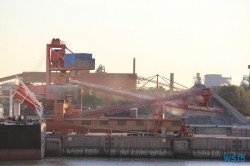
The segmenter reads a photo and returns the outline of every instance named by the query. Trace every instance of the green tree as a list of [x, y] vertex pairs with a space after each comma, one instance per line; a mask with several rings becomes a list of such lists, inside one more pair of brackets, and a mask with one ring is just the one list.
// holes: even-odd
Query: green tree
[[116, 96], [112, 96], [110, 100], [109, 101], [111, 106], [116, 106], [130, 104], [134, 103], [135, 101], [130, 99], [126, 99], [121, 97]]
[[[137, 93], [139, 93], [154, 97], [156, 97], [156, 87], [149, 87], [149, 88], [134, 90], [136, 89], [131, 89], [130, 91]], [[158, 88], [158, 94], [159, 98], [164, 97], [169, 94], [170, 90], [169, 92], [167, 91], [166, 90], [164, 87], [160, 86]]]
[[237, 86], [234, 85], [230, 86], [222, 86], [215, 92], [226, 101], [237, 110], [244, 115], [249, 115], [250, 113], [250, 92], [245, 92], [245, 91], [241, 86]]
[[90, 107], [92, 109], [96, 109], [98, 105], [99, 106], [103, 106], [104, 102], [102, 95], [102, 93], [95, 91], [94, 92], [93, 90], [92, 95], [83, 95], [82, 100], [83, 98], [83, 105], [86, 106]]
[[150, 106], [146, 106], [144, 107], [138, 108], [138, 115], [149, 115], [151, 113], [151, 109]]
[[[92, 90], [92, 94], [85, 93], [87, 92], [85, 89], [84, 93], [85, 92], [83, 96], [82, 94], [82, 98], [83, 106], [86, 107], [90, 107], [91, 109], [95, 109], [99, 106], [103, 106], [104, 102], [103, 97], [101, 92], [93, 91]], [[81, 88], [79, 88], [78, 93], [78, 100], [73, 102], [75, 104], [80, 104], [81, 102]]]
[[121, 97], [116, 96], [112, 96], [109, 100], [110, 105], [113, 106], [117, 106], [121, 104], [123, 100]]

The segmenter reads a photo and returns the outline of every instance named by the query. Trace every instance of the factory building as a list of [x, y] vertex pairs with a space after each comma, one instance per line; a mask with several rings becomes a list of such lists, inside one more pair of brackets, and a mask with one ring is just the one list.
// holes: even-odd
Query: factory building
[[217, 87], [224, 85], [230, 86], [232, 81], [232, 78], [230, 77], [222, 77], [222, 75], [218, 74], [206, 74], [204, 78], [204, 83], [206, 87], [212, 87], [210, 88]]

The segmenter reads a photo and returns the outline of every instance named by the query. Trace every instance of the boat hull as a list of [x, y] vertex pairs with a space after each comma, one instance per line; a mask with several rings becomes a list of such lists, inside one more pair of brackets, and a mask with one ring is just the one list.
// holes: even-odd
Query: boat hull
[[18, 125], [12, 125], [0, 124], [0, 160], [38, 160], [44, 158], [45, 148], [46, 125], [45, 123], [44, 123], [40, 124]]

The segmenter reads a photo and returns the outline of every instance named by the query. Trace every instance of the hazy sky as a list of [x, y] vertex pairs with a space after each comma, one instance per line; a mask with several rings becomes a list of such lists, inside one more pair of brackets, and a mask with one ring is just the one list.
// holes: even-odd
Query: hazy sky
[[[90, 0], [86, 1], [82, 0], [60, 1], [43, 0], [39, 1], [33, 0], [0, 0], [0, 77], [16, 74], [25, 71], [32, 71], [39, 59], [45, 52], [46, 44], [50, 42], [53, 37], [59, 37], [73, 52], [92, 53], [96, 61], [96, 68], [101, 64], [105, 66], [106, 72], [113, 73], [132, 73], [133, 58], [136, 58], [136, 71], [138, 75], [147, 77], [157, 74], [170, 78], [170, 73], [175, 73], [175, 81], [188, 87], [192, 86], [192, 79], [198, 71], [203, 76], [206, 74], [222, 74], [223, 77], [232, 77], [233, 84], [239, 85], [243, 75], [249, 74], [248, 65], [250, 65], [250, 0], [185, 0], [181, 1], [175, 0]], [[45, 71], [45, 62], [44, 64], [40, 71]]]

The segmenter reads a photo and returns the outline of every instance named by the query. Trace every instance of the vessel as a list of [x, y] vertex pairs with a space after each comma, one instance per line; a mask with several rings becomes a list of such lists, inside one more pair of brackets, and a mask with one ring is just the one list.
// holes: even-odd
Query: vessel
[[33, 160], [31, 159], [38, 160], [44, 158], [45, 148], [46, 125], [45, 123], [32, 122], [20, 123], [17, 121], [10, 122], [6, 121], [8, 122], [1, 122], [0, 125], [0, 160]]
[[[44, 158], [45, 148], [46, 124], [43, 118], [43, 107], [41, 103], [36, 99], [34, 93], [32, 93], [18, 76], [16, 76], [19, 81], [20, 85], [16, 88], [14, 85], [9, 87], [10, 93], [10, 102], [9, 117], [1, 118], [0, 121], [0, 160], [32, 160], [32, 159], [36, 160]], [[20, 114], [20, 103], [14, 103], [14, 115], [12, 108], [12, 97], [19, 99], [23, 103], [32, 109], [37, 112], [37, 118], [29, 119], [27, 117]]]

